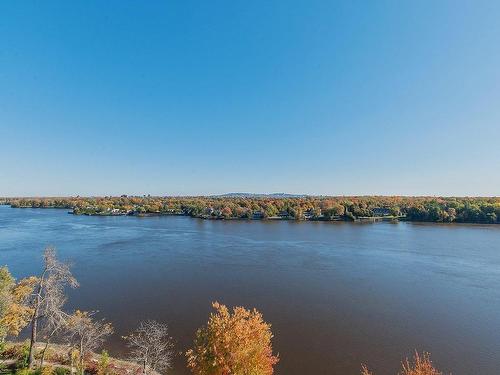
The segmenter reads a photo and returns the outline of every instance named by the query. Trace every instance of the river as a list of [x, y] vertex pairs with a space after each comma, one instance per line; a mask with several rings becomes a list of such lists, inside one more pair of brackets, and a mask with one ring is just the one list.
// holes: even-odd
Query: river
[[[0, 264], [6, 264], [17, 278], [39, 272], [44, 246], [55, 245], [61, 258], [72, 262], [74, 274], [81, 284], [80, 288], [70, 291], [68, 309], [98, 310], [100, 316], [112, 321], [116, 332], [107, 344], [112, 354], [125, 355], [125, 347], [120, 337], [134, 328], [141, 319], [157, 319], [168, 323], [178, 351], [184, 352], [192, 342], [196, 328], [207, 321], [212, 300], [231, 306], [256, 307], [272, 325], [274, 350], [281, 357], [275, 373], [279, 375], [359, 375], [360, 364], [365, 363], [377, 374], [395, 374], [403, 357], [412, 355], [415, 349], [431, 352], [433, 360], [443, 371], [457, 375], [498, 375], [500, 366], [500, 226], [399, 223], [359, 223], [268, 221], [216, 221], [177, 216], [147, 217], [91, 217], [69, 215], [66, 210], [48, 209], [17, 209], [0, 205]], [[172, 374], [187, 375], [184, 357], [177, 355]]]

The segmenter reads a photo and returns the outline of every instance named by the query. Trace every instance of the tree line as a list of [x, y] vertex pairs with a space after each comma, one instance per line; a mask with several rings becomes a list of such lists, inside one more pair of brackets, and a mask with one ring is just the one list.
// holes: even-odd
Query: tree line
[[[44, 250], [42, 269], [39, 274], [16, 281], [6, 266], [0, 268], [0, 359], [18, 359], [12, 371], [17, 375], [65, 375], [69, 374], [116, 375], [130, 372], [111, 365], [110, 358], [106, 351], [102, 351], [97, 364], [92, 362], [96, 350], [102, 347], [106, 340], [113, 332], [112, 323], [98, 317], [95, 311], [81, 311], [65, 312], [66, 288], [76, 288], [79, 284], [70, 271], [69, 264], [57, 259], [55, 248], [49, 247]], [[271, 325], [264, 321], [262, 314], [255, 309], [249, 310], [242, 307], [229, 308], [214, 301], [213, 310], [206, 324], [197, 330], [192, 347], [183, 354], [186, 358], [187, 366], [194, 375], [272, 375], [280, 356], [273, 354]], [[170, 337], [167, 323], [148, 320], [139, 323], [137, 328], [123, 337], [129, 349], [128, 360], [135, 364], [133, 373], [147, 375], [169, 372], [174, 354], [174, 340]], [[434, 366], [428, 353], [416, 353], [412, 361], [407, 360], [402, 363], [402, 371], [397, 375], [443, 375]], [[8, 344], [5, 338], [18, 336], [24, 328], [29, 330], [30, 338], [21, 348]], [[66, 351], [53, 358], [47, 354], [54, 340], [66, 343]], [[361, 368], [361, 375], [374, 375], [364, 364]]]
[[304, 220], [357, 220], [365, 218], [383, 217], [410, 221], [476, 223], [500, 223], [500, 197], [408, 197], [394, 196], [312, 197], [277, 198], [255, 197], [181, 197], [121, 196], [119, 197], [83, 197], [61, 198], [6, 198], [3, 202], [14, 207], [49, 208], [60, 208], [71, 209], [74, 214], [94, 215], [185, 215], [193, 217], [211, 219], [281, 219]]

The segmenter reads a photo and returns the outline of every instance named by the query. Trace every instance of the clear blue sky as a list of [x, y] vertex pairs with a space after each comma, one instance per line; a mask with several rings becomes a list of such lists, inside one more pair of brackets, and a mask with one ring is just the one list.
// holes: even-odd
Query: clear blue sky
[[209, 194], [237, 191], [254, 192], [284, 192], [318, 194], [500, 195], [500, 2], [496, 1], [206, 1], [1, 1], [0, 6], [0, 195]]

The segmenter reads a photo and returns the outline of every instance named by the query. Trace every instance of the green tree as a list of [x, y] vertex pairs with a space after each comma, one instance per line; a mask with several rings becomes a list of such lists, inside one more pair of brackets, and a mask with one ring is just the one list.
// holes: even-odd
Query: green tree
[[106, 350], [102, 350], [97, 367], [97, 375], [109, 375], [111, 374], [110, 367], [110, 358], [108, 353]]

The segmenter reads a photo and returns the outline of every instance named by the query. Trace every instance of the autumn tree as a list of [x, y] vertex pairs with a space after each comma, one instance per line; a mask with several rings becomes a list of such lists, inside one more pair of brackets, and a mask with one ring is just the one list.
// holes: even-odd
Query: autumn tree
[[329, 208], [324, 209], [322, 212], [326, 220], [331, 220], [342, 215], [344, 215], [345, 211], [345, 210], [344, 206], [336, 203], [332, 203]]
[[[416, 351], [412, 362], [408, 358], [402, 362], [402, 370], [397, 375], [443, 375], [443, 373], [435, 368], [430, 358], [430, 354], [425, 352], [421, 355]], [[361, 375], [374, 375], [364, 364], [361, 371]]]
[[16, 283], [13, 277], [11, 276], [6, 267], [0, 271], [1, 277], [2, 290], [0, 299], [2, 307], [1, 308], [0, 324], [2, 335], [2, 339], [7, 335], [17, 336], [29, 323], [33, 312], [30, 302], [36, 284], [38, 279], [34, 277], [25, 278]]
[[230, 218], [232, 215], [232, 211], [231, 207], [226, 206], [222, 208], [221, 213], [224, 218]]
[[69, 317], [67, 321], [67, 331], [69, 344], [78, 350], [79, 370], [83, 374], [84, 359], [93, 351], [97, 349], [102, 345], [109, 335], [113, 334], [113, 329], [112, 325], [103, 319], [99, 320], [94, 319], [95, 312], [88, 312], [77, 310], [74, 314]]
[[105, 215], [112, 214], [112, 209], [117, 207], [123, 214], [132, 211], [139, 213], [175, 213], [198, 217], [252, 218], [252, 212], [261, 211], [265, 217], [277, 216], [282, 210], [288, 212], [290, 216], [299, 219], [304, 219], [300, 213], [306, 211], [312, 212], [314, 218], [320, 217], [320, 212], [325, 220], [330, 220], [340, 216], [345, 220], [354, 220], [359, 217], [373, 216], [373, 209], [387, 207], [394, 216], [404, 215], [406, 220], [415, 221], [500, 223], [500, 197], [460, 197], [389, 197], [375, 196], [353, 197], [295, 197], [291, 198], [243, 197], [107, 197], [43, 198], [39, 199], [15, 198], [6, 199], [5, 202], [13, 207], [49, 207], [72, 208], [74, 214]]
[[304, 212], [302, 208], [298, 207], [295, 207], [291, 212], [292, 215], [295, 220], [303, 220], [304, 218]]
[[173, 352], [173, 345], [172, 338], [169, 336], [167, 324], [161, 323], [153, 320], [149, 320], [140, 323], [137, 329], [124, 338], [127, 342], [128, 347], [131, 349], [130, 355], [130, 359], [141, 364], [143, 374], [147, 375], [150, 369], [158, 372], [164, 372], [171, 367]]
[[231, 313], [226, 306], [216, 302], [212, 304], [215, 312], [210, 315], [207, 325], [197, 331], [193, 348], [186, 352], [188, 366], [194, 375], [268, 375], [273, 374], [273, 367], [278, 361], [278, 357], [273, 355], [271, 340], [273, 336], [269, 325], [263, 319], [261, 313], [254, 309], [250, 311], [242, 307], [234, 307]]
[[30, 344], [28, 363], [29, 368], [33, 365], [35, 347], [38, 337], [38, 330], [39, 322], [43, 319], [47, 320], [50, 327], [62, 318], [63, 314], [61, 308], [65, 301], [64, 290], [65, 286], [75, 287], [79, 286], [76, 280], [71, 274], [69, 265], [58, 260], [56, 254], [54, 247], [47, 247], [44, 252], [44, 264], [42, 272], [36, 279], [35, 289], [30, 302], [32, 312], [30, 322], [31, 329]]

